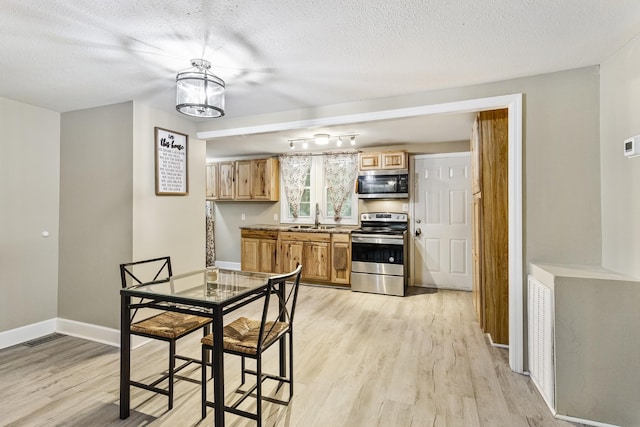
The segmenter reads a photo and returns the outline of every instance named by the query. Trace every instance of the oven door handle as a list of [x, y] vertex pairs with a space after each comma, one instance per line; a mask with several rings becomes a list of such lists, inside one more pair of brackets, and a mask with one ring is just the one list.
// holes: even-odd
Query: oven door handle
[[367, 234], [366, 236], [356, 235], [358, 236], [352, 234], [352, 243], [361, 243], [384, 244], [397, 245], [402, 246], [404, 243], [404, 238], [402, 237], [395, 238], [385, 235]]

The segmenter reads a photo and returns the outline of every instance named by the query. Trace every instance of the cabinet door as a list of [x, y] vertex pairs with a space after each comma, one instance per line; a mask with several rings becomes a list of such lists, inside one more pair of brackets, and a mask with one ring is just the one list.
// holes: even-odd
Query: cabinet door
[[330, 281], [331, 275], [330, 276], [329, 249], [329, 243], [321, 242], [304, 242], [303, 255], [303, 270], [302, 277], [313, 280]]
[[305, 270], [305, 266], [302, 262], [303, 258], [303, 248], [304, 244], [300, 241], [283, 241], [281, 244], [281, 266], [280, 271], [284, 273], [294, 271], [298, 264], [303, 264], [303, 273]]
[[271, 163], [270, 159], [258, 159], [251, 161], [251, 176], [250, 185], [252, 198], [258, 200], [270, 200], [271, 196]]
[[235, 169], [235, 162], [231, 161], [226, 162], [219, 162], [219, 176], [218, 199], [223, 200], [230, 200], [234, 199], [235, 193], [234, 189]]
[[252, 162], [253, 161], [249, 160], [236, 161], [236, 200], [248, 200], [252, 198], [251, 188], [252, 172]]
[[245, 271], [260, 271], [260, 244], [260, 240], [253, 238], [241, 238], [241, 269]]
[[350, 284], [351, 256], [351, 244], [349, 235], [334, 234], [332, 237], [331, 258], [331, 281], [335, 283], [346, 284]]
[[407, 169], [407, 152], [390, 152], [384, 153], [384, 151], [381, 155], [381, 169]]
[[379, 169], [381, 165], [380, 153], [360, 153], [359, 158], [359, 166], [360, 170], [364, 170]]
[[206, 199], [218, 199], [218, 171], [219, 167], [218, 164], [210, 164], [206, 166]]
[[258, 271], [272, 273], [277, 273], [277, 259], [276, 255], [277, 249], [277, 240], [273, 240], [261, 239], [258, 245]]

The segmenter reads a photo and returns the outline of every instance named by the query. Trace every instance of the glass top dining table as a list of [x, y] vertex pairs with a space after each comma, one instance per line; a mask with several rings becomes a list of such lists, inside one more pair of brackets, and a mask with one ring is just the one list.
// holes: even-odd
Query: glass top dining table
[[[120, 419], [128, 418], [130, 411], [130, 392], [131, 312], [140, 306], [167, 311], [187, 312], [212, 319], [214, 348], [212, 362], [214, 385], [214, 402], [222, 402], [224, 394], [223, 338], [222, 333], [224, 315], [262, 296], [268, 288], [269, 278], [275, 274], [220, 269], [216, 271], [202, 269], [147, 283], [139, 284], [121, 289], [121, 337], [120, 380]], [[224, 405], [215, 405], [215, 427], [224, 426]], [[143, 298], [143, 303], [132, 303], [132, 298]]]
[[235, 299], [265, 286], [273, 274], [222, 269], [215, 271], [205, 269], [177, 275], [166, 279], [134, 286], [123, 289], [128, 295], [152, 299], [165, 298], [169, 301], [173, 301], [207, 307], [212, 305], [228, 303], [229, 299]]

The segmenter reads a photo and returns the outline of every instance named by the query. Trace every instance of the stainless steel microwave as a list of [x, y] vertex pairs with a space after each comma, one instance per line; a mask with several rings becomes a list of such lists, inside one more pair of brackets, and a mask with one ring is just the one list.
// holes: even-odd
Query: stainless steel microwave
[[382, 170], [360, 171], [357, 181], [357, 189], [358, 197], [362, 199], [388, 199], [409, 198], [408, 181], [408, 170], [403, 169], [401, 170]]

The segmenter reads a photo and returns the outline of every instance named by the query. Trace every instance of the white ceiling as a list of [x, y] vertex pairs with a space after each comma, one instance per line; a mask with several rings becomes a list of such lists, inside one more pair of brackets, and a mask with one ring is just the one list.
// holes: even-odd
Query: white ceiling
[[[213, 63], [213, 71], [227, 82], [226, 115], [232, 117], [342, 103], [475, 84], [599, 64], [635, 36], [640, 25], [640, 0], [402, 0], [326, 0], [319, 2], [292, 0], [147, 0], [1, 0], [0, 5], [0, 96], [62, 112], [137, 99], [175, 114], [175, 73], [189, 67], [190, 59], [203, 57]], [[460, 140], [459, 136], [444, 131], [455, 124], [441, 122], [420, 127], [421, 140]], [[397, 137], [411, 127], [393, 126], [393, 136], [380, 134], [379, 139]], [[347, 132], [368, 133], [355, 127]], [[415, 134], [402, 135], [406, 143]]]

